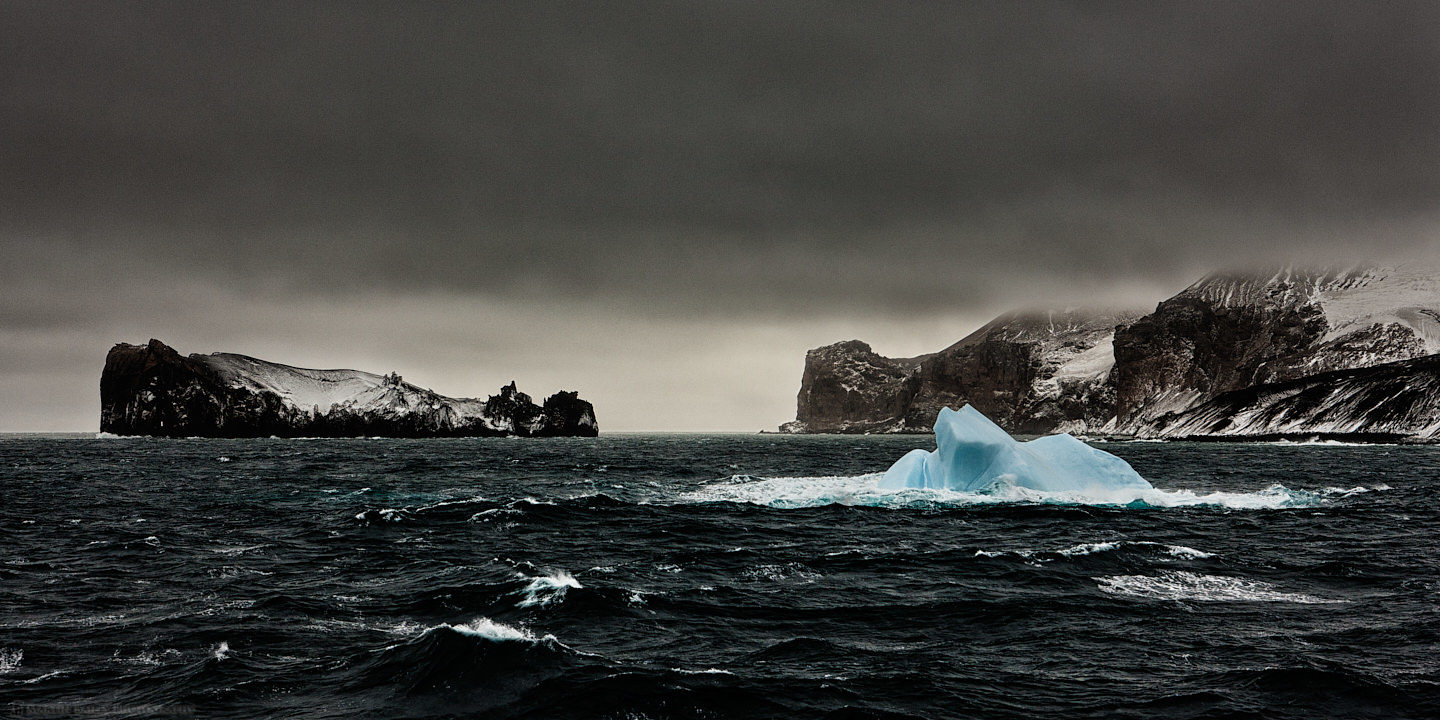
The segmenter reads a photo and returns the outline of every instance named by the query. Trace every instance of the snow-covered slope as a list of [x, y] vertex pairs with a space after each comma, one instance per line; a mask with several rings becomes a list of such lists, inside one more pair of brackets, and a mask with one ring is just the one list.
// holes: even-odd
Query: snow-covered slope
[[327, 415], [333, 412], [368, 412], [398, 415], [445, 411], [457, 421], [466, 416], [481, 415], [486, 401], [472, 398], [449, 398], [404, 381], [396, 374], [382, 375], [356, 370], [321, 370], [295, 367], [230, 353], [191, 356], [211, 369], [226, 383], [258, 393], [270, 393], [298, 411], [318, 415]]
[[1316, 298], [1326, 317], [1328, 328], [1324, 340], [1328, 342], [1375, 325], [1404, 327], [1421, 341], [1424, 354], [1440, 353], [1440, 274], [1437, 269], [1418, 265], [1404, 265], [1363, 269], [1348, 272], [1317, 288]]

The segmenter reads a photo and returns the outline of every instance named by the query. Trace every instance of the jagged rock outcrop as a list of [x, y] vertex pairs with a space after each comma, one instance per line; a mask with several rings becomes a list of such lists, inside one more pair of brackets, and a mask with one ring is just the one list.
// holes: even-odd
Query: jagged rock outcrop
[[1141, 437], [1177, 439], [1302, 440], [1311, 439], [1341, 439], [1367, 441], [1431, 440], [1440, 436], [1440, 354], [1355, 369], [1324, 372], [1291, 380], [1226, 392], [1178, 413], [1164, 415], [1141, 428]]
[[797, 420], [780, 427], [785, 432], [820, 432], [843, 433], [890, 431], [895, 422], [904, 415], [920, 385], [918, 371], [923, 358], [892, 359], [875, 354], [869, 345], [856, 339], [810, 350], [807, 354], [798, 403]]
[[[798, 402], [797, 421], [781, 427], [792, 432], [928, 432], [940, 408], [971, 404], [1010, 432], [1035, 433], [1063, 430], [1158, 437], [1214, 435], [1224, 437], [1338, 433], [1433, 437], [1436, 430], [1424, 422], [1431, 395], [1402, 392], [1406, 377], [1419, 387], [1433, 367], [1425, 363], [1372, 373], [1332, 374], [1387, 365], [1440, 353], [1440, 281], [1426, 268], [1401, 267], [1315, 272], [1288, 270], [1265, 275], [1211, 275], [1161, 303], [1148, 315], [1127, 317], [1078, 313], [1004, 316], [939, 353], [905, 361], [887, 360], [855, 340], [810, 352]], [[1310, 402], [1323, 387], [1343, 381], [1346, 401]], [[1265, 388], [1304, 386], [1306, 391], [1282, 397]], [[1238, 415], [1228, 430], [1220, 429], [1225, 414]], [[826, 378], [844, 376], [847, 382], [826, 384]], [[850, 366], [884, 370], [852, 373]], [[1361, 392], [1364, 383], [1375, 383], [1375, 390]]]
[[146, 345], [117, 344], [108, 353], [101, 379], [101, 431], [121, 435], [228, 437], [341, 437], [364, 436], [409, 437], [469, 436], [594, 436], [599, 433], [592, 406], [573, 392], [555, 393], [539, 407], [512, 383], [488, 399], [449, 398], [406, 382], [397, 374], [378, 375], [354, 370], [318, 370], [299, 368], [228, 353], [184, 356], [154, 338]]
[[797, 403], [797, 420], [780, 427], [785, 432], [930, 432], [940, 407], [970, 404], [1013, 432], [1041, 432], [1068, 424], [1076, 424], [1110, 412], [1112, 394], [1104, 383], [1112, 362], [1110, 352], [1113, 329], [1131, 315], [1071, 311], [1004, 315], [939, 353], [914, 358], [893, 359], [880, 356], [862, 341], [847, 341], [809, 351]]

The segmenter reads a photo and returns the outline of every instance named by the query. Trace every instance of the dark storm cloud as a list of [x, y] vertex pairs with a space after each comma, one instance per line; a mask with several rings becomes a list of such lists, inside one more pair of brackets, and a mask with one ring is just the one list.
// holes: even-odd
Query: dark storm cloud
[[[1094, 282], [1153, 277], [1170, 283], [1206, 264], [1393, 251], [1425, 242], [1396, 231], [1397, 221], [1432, 214], [1440, 197], [1440, 7], [1430, 3], [613, 3], [541, 4], [97, 3], [9, 2], [0, 7], [0, 160], [6, 245], [65, 245], [54, 256], [93, 266], [89, 282], [125, 283], [116, 273], [189, 276], [242, 289], [346, 293], [413, 288], [625, 302], [676, 312], [763, 312], [772, 307], [883, 313], [976, 303], [1016, 288], [1038, 292], [1057, 274]], [[40, 251], [36, 266], [8, 263], [3, 278], [12, 287], [28, 276], [64, 295]]]

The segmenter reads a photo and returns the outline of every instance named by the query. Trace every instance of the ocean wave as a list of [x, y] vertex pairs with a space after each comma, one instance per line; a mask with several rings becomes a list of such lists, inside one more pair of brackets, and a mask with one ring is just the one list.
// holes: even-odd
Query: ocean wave
[[1154, 576], [1136, 575], [1112, 576], [1095, 578], [1101, 591], [1111, 595], [1135, 597], [1146, 599], [1212, 602], [1262, 602], [1308, 604], [1329, 604], [1346, 602], [1342, 600], [1327, 599], [1301, 593], [1283, 591], [1268, 583], [1236, 577], [1209, 575], [1180, 571], [1169, 571]]
[[31, 678], [21, 681], [22, 684], [30, 685], [40, 683], [50, 679], [69, 675], [71, 671], [63, 669], [53, 671]]
[[575, 651], [561, 643], [552, 634], [539, 635], [524, 626], [510, 625], [482, 616], [465, 623], [443, 623], [432, 626], [361, 660], [353, 681], [362, 688], [378, 684], [397, 685], [407, 693], [443, 692], [455, 697], [457, 692], [480, 704], [475, 710], [512, 701], [529, 689], [578, 662], [589, 662], [588, 654]]
[[413, 513], [403, 508], [385, 508], [377, 510], [373, 509], [363, 511], [355, 515], [355, 519], [367, 524], [400, 523], [414, 518]]
[[1108, 541], [1110, 542], [1084, 543], [1057, 551], [1060, 555], [1068, 557], [1081, 556], [1088, 555], [1118, 549], [1122, 543], [1118, 541]]
[[1174, 545], [1172, 546], [1167, 546], [1167, 554], [1178, 557], [1190, 559], [1205, 559], [1214, 557], [1216, 554], [1180, 545]]
[[858, 476], [792, 477], [758, 478], [740, 475], [679, 495], [679, 502], [689, 504], [724, 502], [749, 504], [781, 509], [802, 509], [833, 505], [901, 509], [940, 509], [1002, 504], [1045, 505], [1076, 505], [1145, 508], [1210, 507], [1232, 509], [1318, 508], [1331, 493], [1324, 491], [1293, 490], [1278, 484], [1253, 492], [1198, 492], [1191, 490], [1133, 489], [1045, 492], [999, 483], [977, 492], [964, 492], [938, 489], [880, 489], [877, 484], [883, 474], [873, 473]]
[[702, 670], [692, 670], [676, 667], [672, 667], [670, 671], [685, 675], [735, 675], [730, 671], [713, 667]]
[[1127, 548], [1142, 548], [1159, 551], [1171, 556], [1186, 559], [1211, 559], [1215, 554], [1186, 546], [1139, 540], [1111, 540], [1107, 541], [1082, 543], [1057, 550], [1040, 550], [1024, 548], [997, 550], [980, 549], [975, 551], [974, 556], [979, 557], [999, 558], [1008, 556], [1021, 558], [1039, 563], [1050, 562], [1059, 558], [1074, 558], [1111, 552]]
[[563, 570], [557, 570], [548, 574], [531, 578], [526, 586], [516, 592], [523, 597], [517, 604], [517, 607], [547, 607], [561, 602], [564, 598], [568, 589], [578, 589], [583, 586], [569, 573]]
[[1334, 439], [1321, 438], [1320, 436], [1313, 436], [1307, 439], [1301, 440], [1282, 439], [1270, 441], [1259, 441], [1251, 444], [1261, 444], [1279, 446], [1367, 446], [1393, 445], [1397, 443], [1386, 443], [1351, 441], [1345, 441]]
[[[481, 616], [471, 622], [452, 625], [447, 623], [427, 630], [431, 632], [447, 629], [466, 636], [486, 639], [500, 642], [517, 641], [530, 643], [539, 642], [542, 638], [537, 637], [526, 628], [503, 624]], [[547, 634], [546, 639], [555, 639]]]
[[822, 574], [813, 570], [798, 562], [792, 562], [784, 564], [764, 564], [746, 570], [741, 573], [743, 577], [753, 580], [777, 583], [792, 583], [805, 584], [812, 583], [821, 578]]
[[209, 548], [211, 552], [221, 555], [230, 556], [241, 555], [251, 551], [269, 547], [268, 543], [262, 543], [250, 545], [216, 545]]

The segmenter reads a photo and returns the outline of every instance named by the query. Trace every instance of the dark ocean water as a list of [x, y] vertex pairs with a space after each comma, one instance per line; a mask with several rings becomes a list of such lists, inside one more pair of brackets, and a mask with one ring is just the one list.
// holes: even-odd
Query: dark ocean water
[[1127, 459], [1160, 490], [1120, 507], [1085, 498], [876, 493], [873, 477], [924, 437], [799, 437], [734, 435], [534, 440], [187, 440], [0, 438], [0, 713], [23, 717], [602, 717], [627, 718], [1440, 717], [1440, 448], [1112, 443], [1103, 447]]

